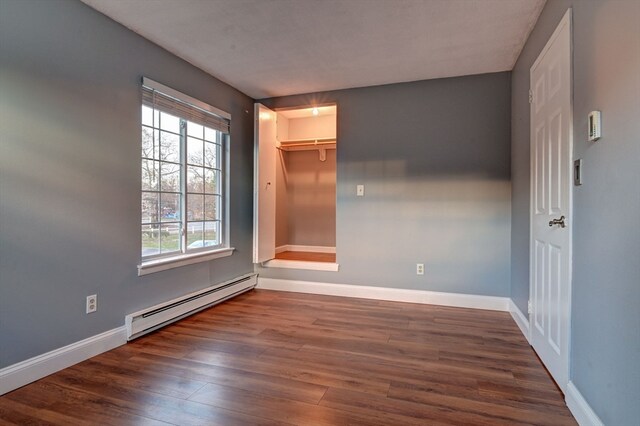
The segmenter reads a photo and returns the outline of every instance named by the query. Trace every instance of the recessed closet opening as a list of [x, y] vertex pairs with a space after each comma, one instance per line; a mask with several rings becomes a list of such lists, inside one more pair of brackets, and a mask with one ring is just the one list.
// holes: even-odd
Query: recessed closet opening
[[261, 105], [257, 105], [257, 173], [258, 179], [256, 188], [258, 212], [256, 223], [258, 229], [254, 260], [266, 266], [321, 270], [337, 270], [336, 255], [336, 185], [337, 105], [329, 105], [288, 109], [272, 111]]

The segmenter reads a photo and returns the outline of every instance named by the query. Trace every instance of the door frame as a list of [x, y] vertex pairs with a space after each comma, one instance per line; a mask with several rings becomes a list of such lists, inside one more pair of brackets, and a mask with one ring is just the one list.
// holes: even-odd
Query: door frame
[[[574, 103], [574, 97], [573, 84], [574, 80], [573, 67], [573, 43], [572, 8], [568, 8], [561, 20], [532, 65], [529, 74], [530, 117], [529, 128], [530, 169], [529, 226], [529, 302], [528, 317], [529, 321], [528, 338], [529, 342], [533, 342], [532, 335], [534, 326], [531, 305], [531, 298], [534, 291], [534, 264], [533, 259], [534, 253], [533, 246], [534, 190], [534, 138], [532, 98], [533, 89], [532, 84], [533, 70], [537, 67], [556, 39], [566, 30], [569, 34], [569, 96], [568, 141], [570, 154], [568, 160], [569, 176], [573, 176], [574, 143], [574, 127], [573, 123]], [[573, 247], [573, 221], [574, 217], [573, 196], [573, 179], [568, 179], [569, 206], [570, 214], [568, 218], [570, 225], [568, 230], [570, 234], [568, 251], [569, 263], [567, 290], [567, 350], [564, 356], [563, 362], [566, 368], [567, 376], [567, 383], [557, 383], [562, 391], [566, 393], [566, 388], [571, 379], [570, 372], [572, 321], [571, 311], [572, 313]]]
[[[262, 198], [261, 194], [263, 186], [265, 190], [270, 189], [273, 193], [276, 190], [275, 185], [275, 162], [270, 178], [264, 187], [261, 178], [266, 176], [262, 173], [262, 169], [265, 165], [260, 158], [262, 152], [265, 152], [261, 148], [261, 138], [265, 137], [260, 130], [261, 113], [272, 115], [274, 124], [277, 118], [275, 111], [259, 102], [254, 102], [254, 177], [253, 200], [253, 246], [252, 255], [254, 264], [266, 261], [260, 259], [262, 253], [260, 244], [261, 240], [260, 236], [263, 228], [260, 224], [260, 220], [265, 218], [264, 214], [260, 214], [261, 210]], [[268, 260], [275, 258], [275, 204], [274, 205], [274, 211], [273, 224], [269, 227], [273, 234], [273, 255]], [[272, 149], [272, 152], [275, 157], [276, 145], [276, 134], [274, 129], [273, 138], [274, 145]], [[273, 202], [275, 203], [275, 195], [273, 195]]]
[[[332, 102], [275, 108], [271, 108], [259, 102], [254, 102], [254, 174], [253, 197], [253, 264], [266, 268], [280, 268], [321, 271], [330, 271], [335, 272], [339, 271], [339, 264], [335, 262], [326, 262], [279, 259], [275, 258], [276, 250], [275, 240], [273, 246], [273, 256], [261, 261], [260, 236], [261, 201], [260, 193], [263, 186], [260, 182], [262, 165], [260, 160], [261, 144], [260, 119], [261, 112], [273, 114], [275, 124], [275, 129], [273, 152], [279, 152], [280, 141], [277, 134], [277, 125], [279, 113], [283, 111], [300, 110], [305, 110], [317, 107], [333, 106], [336, 110], [335, 119], [336, 142], [338, 133], [338, 102]], [[336, 193], [334, 214], [337, 222], [338, 168], [336, 162]], [[273, 185], [269, 184], [273, 189], [277, 187], [277, 177], [273, 175]], [[274, 214], [274, 222], [272, 227], [275, 233], [276, 227]], [[334, 232], [337, 237], [337, 223]], [[276, 173], [276, 166], [272, 171]]]

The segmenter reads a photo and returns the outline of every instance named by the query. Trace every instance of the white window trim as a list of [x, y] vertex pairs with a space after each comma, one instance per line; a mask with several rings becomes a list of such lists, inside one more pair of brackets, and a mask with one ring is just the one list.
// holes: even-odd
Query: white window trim
[[222, 248], [198, 253], [182, 254], [170, 257], [166, 257], [142, 262], [138, 267], [138, 276], [141, 276], [179, 267], [208, 261], [219, 258], [231, 256], [236, 248], [231, 247], [229, 248]]
[[[179, 253], [173, 256], [169, 256], [142, 260], [137, 267], [139, 276], [150, 274], [179, 267], [208, 261], [220, 258], [231, 256], [236, 248], [227, 246], [217, 247], [217, 248], [190, 253]], [[200, 109], [207, 111], [231, 121], [231, 114], [169, 87], [155, 81], [146, 77], [142, 77], [142, 85], [160, 92]], [[229, 244], [230, 226], [229, 220], [230, 206], [228, 195], [230, 190], [229, 167], [229, 161], [230, 147], [228, 146], [230, 134], [227, 134], [226, 143], [222, 145], [222, 153], [224, 157], [224, 172], [226, 176], [224, 180], [224, 218], [221, 222], [224, 229], [225, 240], [225, 244]]]

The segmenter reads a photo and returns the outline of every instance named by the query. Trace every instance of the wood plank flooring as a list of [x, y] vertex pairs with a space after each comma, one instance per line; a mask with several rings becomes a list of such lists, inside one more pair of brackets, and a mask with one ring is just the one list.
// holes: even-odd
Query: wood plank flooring
[[444, 425], [460, 424], [487, 425], [575, 425], [562, 397], [508, 313], [391, 302], [255, 290], [127, 344], [0, 397], [0, 424], [117, 425]]
[[336, 253], [323, 253], [311, 252], [289, 251], [284, 251], [286, 252], [277, 253], [275, 259], [290, 260], [307, 261], [318, 262], [323, 262], [336, 263]]

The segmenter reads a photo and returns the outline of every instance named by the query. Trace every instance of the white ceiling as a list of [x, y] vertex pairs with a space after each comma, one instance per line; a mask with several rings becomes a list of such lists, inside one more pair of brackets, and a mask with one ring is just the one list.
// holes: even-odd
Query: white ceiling
[[81, 0], [87, 4], [171, 52], [254, 98], [259, 98], [374, 85], [511, 70], [546, 0]]

